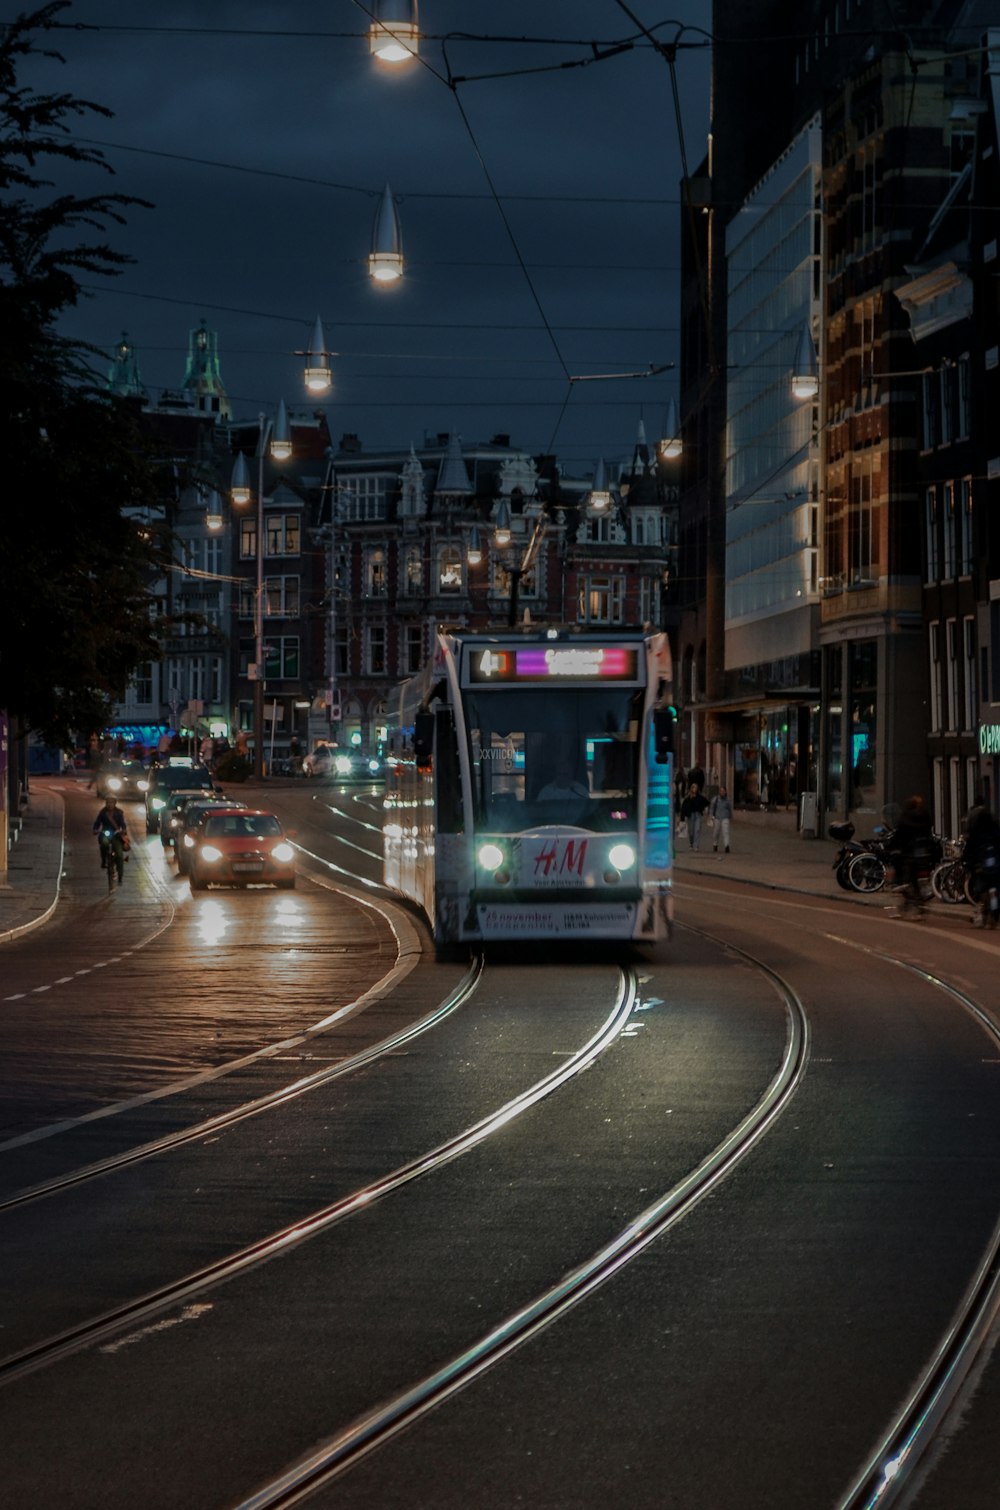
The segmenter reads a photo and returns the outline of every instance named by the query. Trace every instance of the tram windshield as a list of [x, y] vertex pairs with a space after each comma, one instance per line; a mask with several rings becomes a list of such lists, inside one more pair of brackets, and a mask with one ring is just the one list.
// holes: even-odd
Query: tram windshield
[[555, 824], [600, 830], [636, 827], [643, 690], [606, 686], [596, 687], [526, 688], [465, 692], [465, 700], [477, 827], [499, 833], [514, 833], [535, 825]]

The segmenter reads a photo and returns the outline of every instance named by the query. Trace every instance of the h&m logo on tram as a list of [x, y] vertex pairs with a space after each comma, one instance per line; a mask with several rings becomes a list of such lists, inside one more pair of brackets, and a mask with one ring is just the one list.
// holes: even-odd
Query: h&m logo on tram
[[384, 880], [424, 908], [439, 948], [521, 938], [655, 941], [669, 935], [672, 918], [674, 708], [669, 646], [665, 634], [538, 629], [492, 634], [440, 633], [434, 658], [417, 676], [401, 685], [390, 713], [384, 835]]

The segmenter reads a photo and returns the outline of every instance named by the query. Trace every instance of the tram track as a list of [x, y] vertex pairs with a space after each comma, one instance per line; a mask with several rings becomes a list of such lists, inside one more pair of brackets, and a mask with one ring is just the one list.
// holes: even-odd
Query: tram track
[[[394, 1052], [439, 1024], [465, 1003], [478, 986], [483, 970], [483, 956], [478, 955], [456, 987], [428, 1014], [379, 1042], [323, 1069], [185, 1128], [28, 1188], [0, 1201], [0, 1215], [196, 1142], [265, 1112], [275, 1110], [359, 1070]], [[288, 1045], [281, 1044], [272, 1047], [272, 1053]]]
[[757, 1103], [731, 1132], [690, 1172], [637, 1215], [606, 1245], [434, 1371], [331, 1437], [239, 1502], [234, 1510], [282, 1510], [302, 1502], [486, 1373], [589, 1297], [690, 1212], [736, 1169], [786, 1107], [805, 1071], [809, 1044], [808, 1021], [800, 998], [786, 980], [764, 962], [702, 930], [686, 926], [685, 931], [742, 957], [765, 975], [777, 989], [785, 1005], [787, 1028], [785, 1049], [779, 1067]]
[[66, 1329], [0, 1360], [0, 1389], [83, 1348], [102, 1343], [124, 1329], [140, 1327], [171, 1306], [188, 1304], [199, 1294], [288, 1251], [385, 1196], [446, 1165], [490, 1137], [587, 1068], [617, 1039], [635, 1007], [638, 985], [635, 971], [621, 970], [613, 1009], [598, 1029], [573, 1055], [507, 1102], [436, 1147], [348, 1195], [315, 1210], [231, 1254], [130, 1301]]
[[[964, 1386], [987, 1349], [992, 1346], [994, 1330], [1000, 1318], [1000, 1214], [949, 1323], [904, 1399], [887, 1423], [877, 1443], [837, 1503], [836, 1510], [887, 1510], [910, 1503], [908, 1496], [945, 1423], [962, 1398]], [[834, 945], [899, 969], [944, 994], [970, 1016], [1000, 1051], [1000, 1023], [990, 1009], [940, 973], [912, 959], [912, 947], [904, 954], [823, 928], [821, 936]], [[984, 940], [964, 940], [965, 944], [983, 947]], [[803, 903], [788, 901], [788, 906], [801, 907]]]

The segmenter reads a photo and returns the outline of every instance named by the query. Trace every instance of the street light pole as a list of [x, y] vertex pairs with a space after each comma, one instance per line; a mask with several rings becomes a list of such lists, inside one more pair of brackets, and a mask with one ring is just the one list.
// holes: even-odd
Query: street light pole
[[254, 755], [254, 775], [257, 780], [263, 778], [264, 712], [264, 649], [263, 626], [264, 564], [264, 458], [268, 421], [262, 412], [259, 419], [257, 499], [256, 504], [256, 574], [254, 628], [255, 644], [255, 677], [253, 691]]

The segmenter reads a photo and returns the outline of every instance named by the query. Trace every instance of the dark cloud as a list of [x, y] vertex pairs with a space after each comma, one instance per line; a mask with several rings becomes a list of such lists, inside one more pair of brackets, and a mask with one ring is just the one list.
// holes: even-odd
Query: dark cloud
[[[155, 210], [134, 210], [112, 240], [137, 263], [73, 314], [68, 330], [107, 349], [128, 329], [150, 391], [180, 386], [189, 331], [203, 315], [218, 332], [223, 374], [236, 414], [304, 402], [300, 358], [318, 312], [337, 357], [329, 418], [334, 435], [353, 430], [369, 445], [398, 445], [454, 426], [469, 440], [503, 432], [535, 451], [549, 446], [567, 393], [566, 374], [626, 370], [679, 359], [676, 322], [681, 160], [667, 62], [646, 45], [592, 66], [465, 83], [454, 91], [419, 64], [391, 76], [368, 59], [363, 12], [348, 0], [198, 5], [79, 0], [63, 16], [71, 27], [60, 37], [66, 68], [38, 67], [38, 79], [109, 106], [114, 119], [81, 121], [78, 134], [102, 142], [119, 190], [152, 199]], [[635, 29], [614, 0], [510, 0], [489, 6], [460, 0], [421, 0], [421, 24], [429, 34], [462, 31], [537, 39], [527, 43], [448, 40], [447, 63], [458, 76], [531, 69], [589, 56], [573, 39], [630, 37]], [[655, 426], [675, 379], [583, 384], [573, 391], [554, 444], [571, 465], [628, 451], [640, 413]], [[378, 197], [387, 180], [398, 197], [409, 274], [399, 287], [379, 291], [364, 269]], [[688, 160], [695, 166], [705, 151], [708, 51], [680, 51], [678, 63]], [[669, 12], [694, 28], [705, 23], [709, 6], [689, 0]], [[423, 54], [437, 74], [444, 71], [440, 41], [431, 41]], [[650, 27], [665, 18], [646, 1], [632, 6]], [[83, 174], [72, 182], [81, 193], [92, 186]]]

